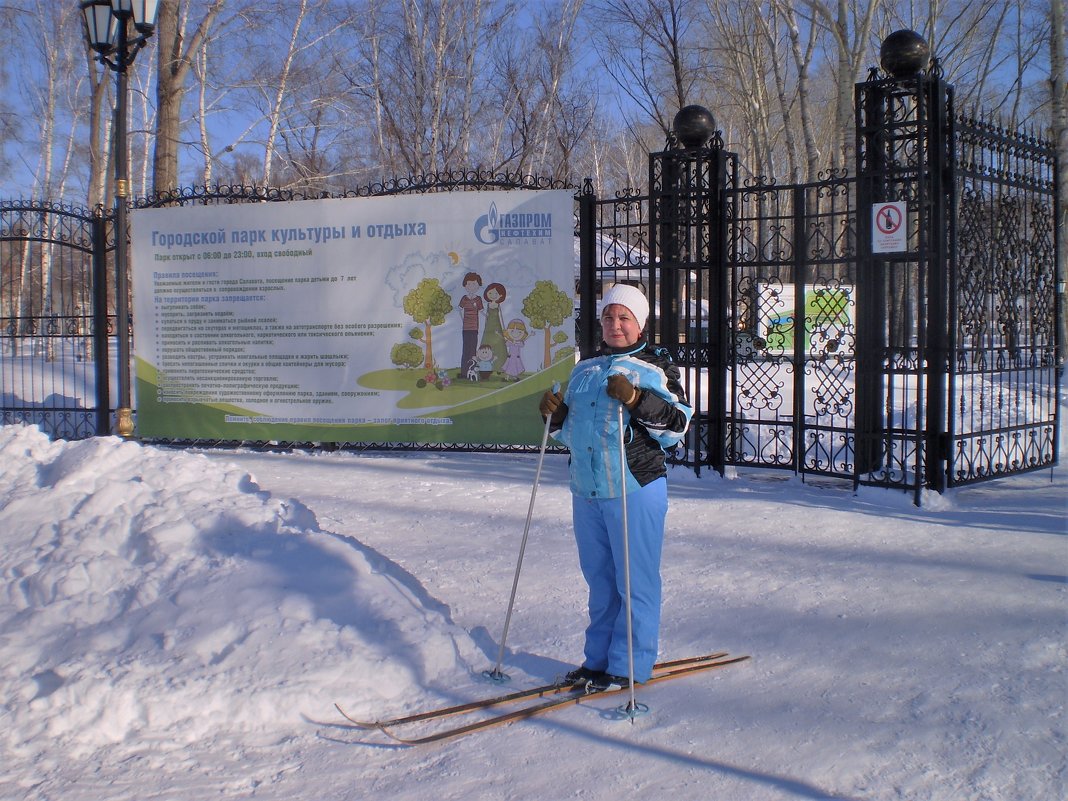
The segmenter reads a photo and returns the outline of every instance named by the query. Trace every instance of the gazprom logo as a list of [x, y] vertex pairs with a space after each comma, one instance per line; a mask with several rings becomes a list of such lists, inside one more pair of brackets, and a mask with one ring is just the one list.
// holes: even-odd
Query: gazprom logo
[[490, 245], [500, 242], [504, 244], [519, 244], [536, 240], [550, 239], [552, 234], [552, 213], [518, 212], [499, 214], [495, 203], [491, 203], [488, 213], [477, 218], [474, 225], [474, 234], [479, 242]]

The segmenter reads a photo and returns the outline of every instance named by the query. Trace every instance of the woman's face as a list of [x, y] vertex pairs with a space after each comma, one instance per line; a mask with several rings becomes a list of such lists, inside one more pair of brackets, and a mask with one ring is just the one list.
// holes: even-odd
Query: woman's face
[[632, 313], [627, 307], [617, 304], [611, 304], [604, 309], [601, 316], [602, 333], [605, 343], [611, 347], [627, 347], [637, 343], [641, 335], [641, 330], [638, 323]]

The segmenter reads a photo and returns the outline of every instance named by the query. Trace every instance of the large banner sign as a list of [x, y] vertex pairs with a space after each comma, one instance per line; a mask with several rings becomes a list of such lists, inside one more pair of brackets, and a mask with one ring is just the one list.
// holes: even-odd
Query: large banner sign
[[556, 381], [565, 382], [574, 363], [573, 196], [567, 191], [451, 192], [409, 196], [135, 210], [131, 215], [134, 301], [137, 427], [141, 437], [285, 441], [539, 444], [543, 426], [537, 410], [539, 396]]

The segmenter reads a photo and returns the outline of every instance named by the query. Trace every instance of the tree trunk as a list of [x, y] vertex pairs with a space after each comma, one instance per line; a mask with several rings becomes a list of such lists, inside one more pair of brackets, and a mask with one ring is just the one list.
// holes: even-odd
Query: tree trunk
[[161, 0], [159, 7], [156, 31], [158, 42], [157, 117], [153, 180], [153, 193], [178, 187], [178, 145], [181, 126], [182, 78], [183, 74], [182, 41], [182, 32], [178, 14], [178, 0]]
[[209, 69], [209, 47], [210, 41], [206, 39], [199, 49], [196, 62], [199, 81], [198, 98], [198, 133], [203, 159], [201, 179], [204, 186], [211, 186], [213, 179], [213, 155], [210, 140], [208, 124], [208, 110], [207, 93]]
[[1060, 360], [1062, 366], [1067, 356], [1065, 352], [1068, 348], [1068, 299], [1065, 295], [1068, 255], [1068, 167], [1068, 67], [1066, 63], [1066, 25], [1064, 0], [1051, 0], [1050, 12], [1051, 32], [1051, 80], [1053, 133], [1059, 166], [1056, 189], [1060, 207], [1060, 219], [1054, 221], [1059, 230], [1061, 246], [1058, 250], [1058, 260], [1055, 267], [1057, 292], [1061, 295], [1061, 316], [1056, 322], [1059, 333], [1058, 340], [1061, 347]]
[[107, 144], [110, 139], [111, 115], [107, 113], [106, 103], [108, 96], [108, 79], [111, 73], [106, 69], [101, 70], [91, 52], [87, 49], [87, 64], [91, 88], [89, 130], [89, 177], [87, 203], [91, 208], [107, 203], [107, 178], [110, 168], [110, 149]]
[[424, 324], [425, 358], [424, 369], [431, 370], [434, 366], [434, 361], [432, 349], [432, 324], [428, 318]]
[[213, 0], [193, 35], [187, 41], [185, 37], [186, 18], [180, 15], [180, 0], [161, 0], [157, 18], [156, 35], [158, 42], [157, 109], [155, 152], [153, 163], [153, 193], [177, 188], [179, 184], [178, 163], [178, 147], [181, 139], [182, 121], [181, 111], [185, 90], [185, 83], [192, 65], [192, 54], [199, 48], [222, 8], [226, 0]]
[[797, 92], [798, 110], [804, 143], [806, 171], [804, 181], [815, 181], [821, 166], [819, 162], [821, 156], [814, 132], [816, 126], [813, 118], [810, 97], [810, 68], [816, 44], [814, 26], [809, 27], [808, 38], [803, 48], [793, 2], [777, 0], [786, 19], [792, 53], [797, 71]]
[[272, 171], [278, 133], [281, 123], [282, 107], [288, 87], [290, 74], [298, 48], [300, 30], [307, 12], [307, 0], [299, 0], [296, 18], [293, 24], [286, 55], [276, 81], [275, 93], [268, 122], [269, 128], [264, 157], [262, 182], [264, 186], [269, 186], [272, 178]]

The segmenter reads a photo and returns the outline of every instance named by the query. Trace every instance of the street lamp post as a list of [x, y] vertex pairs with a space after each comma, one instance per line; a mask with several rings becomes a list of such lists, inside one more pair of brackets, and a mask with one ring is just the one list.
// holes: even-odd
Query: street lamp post
[[127, 70], [137, 54], [154, 32], [159, 0], [83, 0], [80, 5], [83, 14], [87, 41], [101, 63], [116, 73], [116, 95], [112, 136], [114, 169], [116, 304], [119, 397], [116, 412], [116, 433], [124, 437], [132, 436], [133, 424], [131, 403], [129, 315], [127, 275], [127, 219], [130, 189], [128, 177], [127, 112], [128, 87]]

